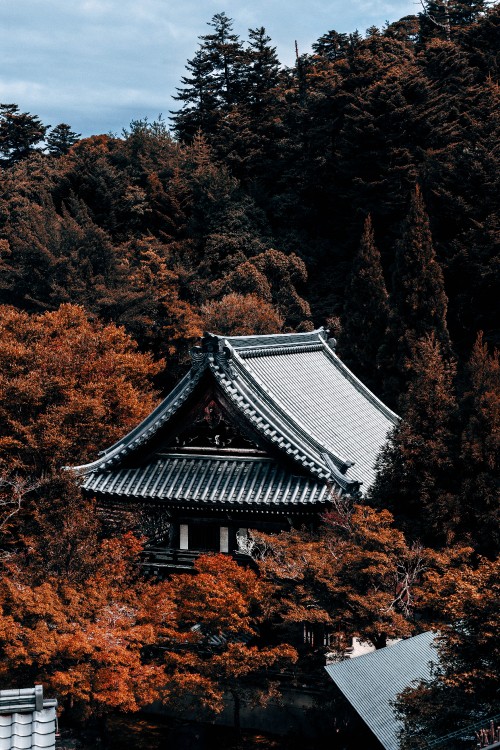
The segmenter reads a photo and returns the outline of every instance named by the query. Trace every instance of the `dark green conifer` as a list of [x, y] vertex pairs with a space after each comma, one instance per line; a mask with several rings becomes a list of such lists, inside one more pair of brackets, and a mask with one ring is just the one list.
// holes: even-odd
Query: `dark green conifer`
[[455, 364], [443, 356], [441, 346], [434, 332], [415, 342], [408, 365], [413, 377], [402, 402], [402, 422], [394, 431], [388, 444], [383, 450], [378, 461], [378, 474], [369, 498], [376, 506], [390, 509], [409, 536], [437, 546], [453, 541], [457, 526], [457, 471], [456, 462], [458, 443], [458, 415], [454, 387]]
[[41, 142], [50, 126], [45, 126], [37, 116], [20, 112], [18, 106], [14, 104], [0, 104], [0, 155], [6, 164], [13, 164], [33, 153], [37, 144]]
[[350, 279], [346, 289], [344, 309], [342, 320], [342, 331], [340, 339], [340, 350], [342, 357], [360, 379], [376, 392], [380, 390], [380, 382], [376, 372], [377, 354], [386, 332], [389, 310], [388, 295], [383, 275], [379, 250], [375, 244], [371, 218], [369, 215], [365, 221], [359, 249], [352, 266]]
[[424, 11], [419, 14], [420, 26], [420, 42], [425, 45], [431, 38], [440, 38], [450, 41], [478, 20], [480, 16], [484, 14], [486, 9], [486, 0], [427, 0], [424, 5]]
[[398, 320], [395, 324], [400, 327], [401, 335], [411, 342], [431, 333], [435, 335], [436, 339], [446, 350], [450, 343], [446, 319], [447, 307], [447, 298], [444, 288], [443, 274], [435, 254], [429, 222], [420, 188], [417, 184], [411, 199], [410, 208], [401, 239], [397, 246], [393, 278], [392, 299]]
[[319, 56], [324, 57], [332, 62], [346, 57], [349, 49], [349, 36], [345, 33], [340, 33], [334, 30], [330, 30], [319, 38], [312, 46], [313, 51]]
[[280, 64], [276, 52], [276, 48], [271, 46], [271, 40], [264, 27], [249, 30], [249, 37], [248, 48], [246, 52], [247, 60], [247, 68], [245, 73], [244, 84], [247, 103], [255, 110], [261, 110], [263, 105], [269, 101], [269, 94], [277, 85], [279, 81]]
[[428, 218], [418, 184], [411, 199], [409, 212], [403, 228], [403, 234], [396, 248], [391, 299], [391, 309], [387, 334], [379, 352], [379, 365], [384, 377], [383, 396], [388, 403], [400, 410], [411, 374], [412, 349], [417, 341], [430, 334], [434, 335], [446, 354], [450, 354], [450, 340], [446, 321], [447, 301], [441, 268], [436, 259]]
[[494, 557], [500, 553], [500, 507], [498, 501], [499, 494], [500, 458], [500, 357], [497, 349], [490, 355], [481, 331], [478, 336], [466, 369], [466, 387], [462, 408], [464, 423], [460, 460], [461, 478], [460, 505], [460, 523], [465, 537], [482, 554]]
[[214, 129], [217, 118], [218, 103], [213, 79], [211, 75], [212, 65], [204, 49], [200, 47], [193, 58], [187, 62], [186, 67], [188, 75], [181, 78], [182, 88], [177, 88], [177, 94], [174, 99], [183, 103], [182, 109], [172, 114], [172, 119], [175, 132], [180, 139], [186, 141], [191, 141], [199, 130], [209, 132]]
[[66, 154], [69, 150], [80, 138], [81, 134], [74, 132], [68, 124], [61, 123], [52, 129], [46, 139], [47, 149], [50, 154], [54, 156], [60, 156]]
[[448, 0], [426, 0], [423, 12], [419, 14], [420, 28], [419, 40], [421, 44], [426, 44], [431, 38], [439, 38], [449, 40], [451, 39], [451, 26], [449, 6]]
[[213, 33], [201, 36], [202, 48], [212, 67], [211, 75], [220, 104], [224, 108], [229, 108], [238, 102], [241, 97], [242, 77], [244, 69], [244, 55], [243, 48], [238, 36], [233, 31], [233, 21], [222, 11], [214, 15], [208, 25], [213, 28]]
[[176, 100], [183, 102], [183, 108], [172, 115], [175, 133], [183, 140], [191, 141], [200, 128], [207, 135], [214, 134], [217, 130], [223, 114], [228, 111], [241, 100], [244, 87], [243, 83], [246, 60], [245, 53], [237, 35], [233, 31], [233, 21], [223, 12], [214, 15], [208, 25], [214, 29], [212, 33], [200, 36], [200, 45], [195, 55], [186, 65], [189, 75], [181, 79], [182, 87], [177, 89]]

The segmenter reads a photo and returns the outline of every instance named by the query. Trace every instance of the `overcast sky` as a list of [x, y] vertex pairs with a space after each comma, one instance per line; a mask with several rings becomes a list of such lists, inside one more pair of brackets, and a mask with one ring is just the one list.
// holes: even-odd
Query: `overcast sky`
[[0, 103], [18, 103], [21, 110], [37, 114], [45, 124], [55, 125], [64, 121], [84, 135], [110, 132], [119, 134], [133, 120], [147, 116], [153, 120], [160, 112], [167, 118], [169, 110], [177, 106], [171, 98], [184, 72], [185, 61], [196, 51], [198, 36], [208, 32], [206, 24], [214, 14], [223, 10], [234, 20], [235, 31], [245, 40], [248, 27], [265, 26], [283, 64], [292, 64], [296, 39], [301, 53], [310, 51], [312, 42], [328, 30], [347, 32], [396, 20], [406, 14], [418, 12], [420, 6], [413, 0], [249, 0], [176, 0], [8, 0], [0, 0]]

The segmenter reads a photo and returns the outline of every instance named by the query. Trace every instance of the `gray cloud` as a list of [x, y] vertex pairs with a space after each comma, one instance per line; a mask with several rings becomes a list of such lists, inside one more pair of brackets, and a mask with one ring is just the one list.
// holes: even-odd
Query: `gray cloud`
[[284, 64], [292, 64], [296, 38], [301, 52], [308, 51], [312, 42], [331, 28], [340, 31], [363, 30], [373, 24], [379, 25], [417, 10], [413, 0], [378, 1], [374, 0], [353, 0], [348, 4], [339, 0], [310, 0], [306, 3], [295, 0], [255, 0], [251, 4], [240, 0], [206, 0], [202, 3], [191, 0], [175, 3], [170, 0], [3, 0], [0, 4], [0, 48], [3, 54], [0, 69], [0, 102], [16, 102], [22, 110], [38, 114], [45, 123], [55, 125], [63, 121], [85, 135], [102, 132], [120, 132], [131, 120], [147, 116], [151, 119], [176, 107], [172, 97], [183, 73], [186, 60], [193, 56], [199, 35], [207, 32], [206, 22], [223, 8], [235, 21], [235, 30], [244, 38], [249, 27], [265, 25]]

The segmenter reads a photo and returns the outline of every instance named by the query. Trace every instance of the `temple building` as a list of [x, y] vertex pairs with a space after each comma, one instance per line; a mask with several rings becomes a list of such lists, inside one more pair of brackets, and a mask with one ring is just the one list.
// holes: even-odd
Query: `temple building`
[[368, 489], [374, 479], [374, 465], [378, 454], [399, 418], [358, 380], [334, 353], [334, 341], [323, 328], [312, 332], [275, 335], [226, 337], [205, 333], [201, 345], [191, 350], [192, 368], [150, 416], [91, 463], [77, 468], [82, 474], [84, 492], [97, 499], [98, 506], [110, 523], [122, 523], [128, 518], [139, 518], [143, 530], [150, 540], [149, 564], [151, 572], [161, 575], [162, 569], [189, 568], [199, 551], [218, 551], [236, 554], [244, 549], [248, 529], [278, 531], [315, 522], [331, 504], [334, 493], [358, 496]]

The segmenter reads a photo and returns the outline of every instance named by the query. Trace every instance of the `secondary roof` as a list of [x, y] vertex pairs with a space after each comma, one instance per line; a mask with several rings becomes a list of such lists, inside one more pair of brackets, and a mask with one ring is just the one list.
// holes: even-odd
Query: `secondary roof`
[[431, 665], [438, 662], [438, 653], [433, 645], [436, 633], [426, 632], [387, 647], [364, 655], [326, 666], [326, 671], [350, 703], [374, 734], [386, 750], [399, 750], [398, 732], [403, 728], [402, 722], [396, 717], [393, 705], [399, 695], [404, 689], [431, 677]]

